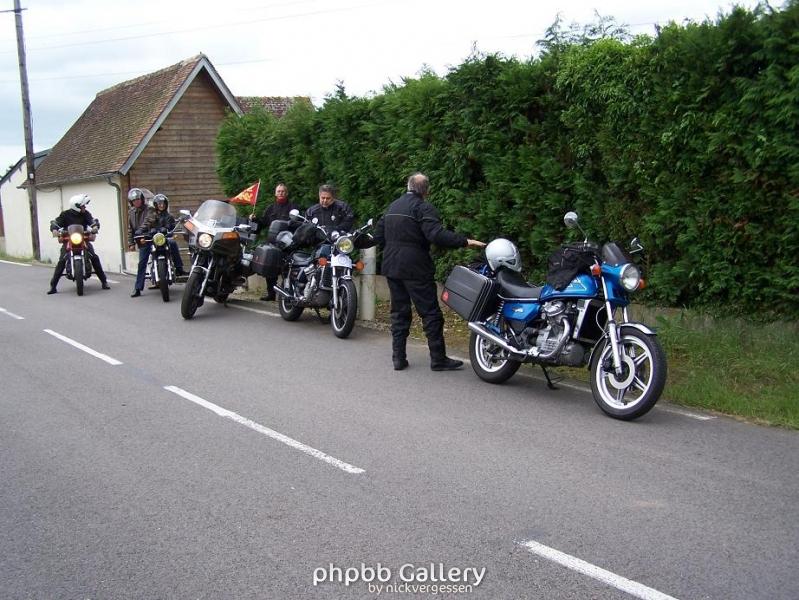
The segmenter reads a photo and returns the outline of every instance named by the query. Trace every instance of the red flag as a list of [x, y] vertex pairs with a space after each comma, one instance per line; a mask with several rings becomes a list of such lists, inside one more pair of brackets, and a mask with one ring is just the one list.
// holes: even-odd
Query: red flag
[[260, 180], [237, 195], [229, 199], [229, 204], [246, 204], [254, 206], [256, 203], [260, 184]]

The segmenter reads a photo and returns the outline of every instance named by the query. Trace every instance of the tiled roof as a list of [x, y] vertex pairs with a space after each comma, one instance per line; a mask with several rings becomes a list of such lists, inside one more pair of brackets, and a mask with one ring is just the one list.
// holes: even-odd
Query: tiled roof
[[293, 97], [266, 97], [250, 96], [248, 97], [236, 97], [244, 113], [250, 112], [257, 107], [263, 108], [268, 112], [277, 117], [282, 117], [293, 104], [298, 103], [304, 103], [311, 104], [310, 98], [301, 96]]
[[53, 184], [121, 172], [153, 127], [195, 70], [200, 62], [204, 62], [207, 69], [214, 70], [207, 58], [201, 54], [164, 69], [118, 84], [100, 92], [86, 110], [52, 149], [37, 171], [36, 185]]

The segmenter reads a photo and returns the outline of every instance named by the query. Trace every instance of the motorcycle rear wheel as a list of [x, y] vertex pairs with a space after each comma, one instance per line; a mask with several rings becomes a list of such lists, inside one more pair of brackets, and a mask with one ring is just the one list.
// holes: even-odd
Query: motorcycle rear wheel
[[[292, 299], [278, 293], [279, 298], [278, 307], [282, 318], [287, 321], [294, 321], [298, 319], [305, 308], [296, 305]], [[287, 282], [283, 288], [290, 294], [292, 291]]]
[[75, 279], [77, 292], [77, 296], [83, 296], [84, 292], [84, 272], [83, 268], [84, 266], [82, 261], [75, 261], [74, 266], [74, 271], [73, 275]]
[[341, 280], [338, 286], [338, 308], [331, 308], [330, 322], [335, 336], [341, 339], [347, 338], [353, 330], [357, 314], [358, 303], [357, 292], [353, 280]]
[[181, 313], [184, 319], [191, 319], [194, 315], [200, 303], [199, 292], [202, 285], [203, 273], [199, 271], [192, 271], [184, 288], [181, 304]]
[[166, 261], [160, 259], [157, 263], [157, 272], [159, 280], [159, 287], [161, 292], [162, 298], [164, 302], [169, 302], [170, 297], [169, 288], [169, 275]]
[[622, 420], [633, 420], [645, 414], [654, 407], [664, 389], [667, 372], [667, 367], [665, 354], [657, 338], [646, 334], [636, 329], [628, 328], [622, 330], [620, 336], [621, 356], [624, 368], [621, 378], [617, 377], [612, 367], [612, 353], [610, 343], [606, 337], [594, 351], [590, 367], [592, 394], [596, 403], [608, 416]]
[[472, 332], [470, 336], [469, 349], [471, 365], [478, 377], [487, 382], [495, 384], [503, 383], [515, 374], [521, 365], [519, 361], [509, 359], [506, 352], [488, 340]]

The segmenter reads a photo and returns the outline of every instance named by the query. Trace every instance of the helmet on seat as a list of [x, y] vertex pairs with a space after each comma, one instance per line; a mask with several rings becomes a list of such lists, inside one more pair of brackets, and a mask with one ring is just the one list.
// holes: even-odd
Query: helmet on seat
[[486, 247], [485, 252], [487, 261], [489, 266], [493, 271], [497, 271], [501, 267], [505, 267], [516, 272], [521, 272], [521, 260], [519, 252], [516, 246], [508, 240], [503, 238], [498, 238], [489, 243]]
[[169, 201], [167, 196], [161, 193], [154, 195], [151, 200], [151, 204], [153, 208], [159, 208], [155, 205], [161, 203], [165, 204], [163, 210], [168, 210]]
[[81, 208], [86, 206], [90, 201], [89, 195], [85, 194], [76, 194], [71, 197], [69, 201], [70, 209], [77, 211], [80, 211]]

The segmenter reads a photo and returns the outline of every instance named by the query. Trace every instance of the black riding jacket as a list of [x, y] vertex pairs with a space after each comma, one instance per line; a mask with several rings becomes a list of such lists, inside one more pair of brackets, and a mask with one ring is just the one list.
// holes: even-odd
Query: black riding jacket
[[149, 233], [150, 230], [155, 229], [161, 229], [163, 228], [171, 232], [174, 228], [177, 220], [166, 210], [159, 212], [153, 209], [148, 212], [142, 228], [144, 233]]
[[306, 217], [310, 220], [316, 217], [318, 220], [318, 225], [326, 227], [328, 231], [337, 230], [341, 232], [350, 232], [356, 219], [353, 211], [349, 205], [343, 201], [336, 199], [329, 207], [324, 208], [318, 203], [310, 207], [306, 212]]
[[393, 202], [379, 220], [375, 230], [374, 239], [383, 250], [383, 256], [381, 272], [384, 276], [399, 279], [426, 280], [434, 279], [435, 269], [430, 252], [431, 243], [443, 247], [463, 247], [467, 245], [467, 237], [447, 229], [442, 225], [437, 209], [416, 193], [408, 192]]
[[93, 224], [94, 219], [89, 211], [82, 212], [71, 209], [60, 212], [58, 217], [54, 220], [58, 228], [66, 228], [71, 225], [83, 225], [86, 230]]
[[281, 204], [276, 202], [274, 202], [266, 207], [261, 217], [259, 217], [253, 220], [258, 226], [258, 232], [266, 231], [273, 220], [289, 220], [289, 212], [294, 209], [299, 210], [299, 207], [290, 201]]

